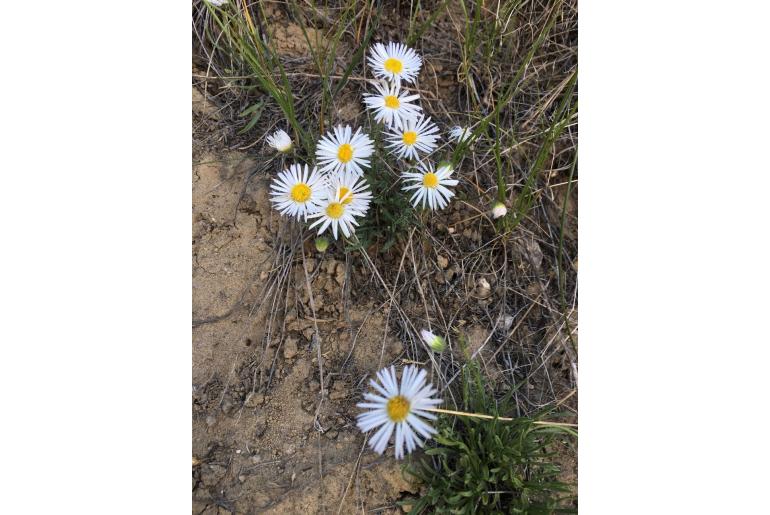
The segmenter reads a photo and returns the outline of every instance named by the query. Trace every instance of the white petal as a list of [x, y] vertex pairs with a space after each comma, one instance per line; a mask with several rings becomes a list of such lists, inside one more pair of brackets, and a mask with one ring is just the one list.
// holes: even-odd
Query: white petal
[[395, 452], [395, 458], [399, 459], [403, 458], [404, 454], [403, 445], [404, 445], [403, 432], [403, 423], [396, 424]]
[[418, 432], [425, 438], [427, 439], [437, 432], [434, 428], [424, 422], [413, 414], [410, 413], [407, 417], [406, 421]]
[[386, 415], [382, 414], [377, 414], [380, 416], [359, 420], [357, 424], [359, 428], [362, 432], [367, 432], [384, 424], [390, 422]]
[[379, 454], [382, 454], [387, 446], [389, 440], [391, 435], [392, 435], [395, 424], [389, 421], [377, 431], [374, 436], [370, 442], [372, 449]]

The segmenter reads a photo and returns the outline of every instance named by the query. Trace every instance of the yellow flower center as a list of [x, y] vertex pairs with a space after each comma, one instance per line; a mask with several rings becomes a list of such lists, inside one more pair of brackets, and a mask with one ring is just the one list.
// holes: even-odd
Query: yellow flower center
[[395, 109], [399, 108], [400, 103], [397, 97], [392, 95], [388, 95], [384, 97], [384, 102], [386, 107], [393, 109]]
[[349, 162], [353, 156], [353, 148], [349, 143], [345, 143], [339, 146], [338, 153], [338, 158], [340, 162], [345, 163]]
[[429, 172], [424, 175], [423, 181], [423, 185], [428, 188], [432, 189], [437, 187], [439, 183], [438, 178], [435, 173], [431, 173]]
[[410, 408], [410, 404], [408, 400], [402, 396], [398, 395], [388, 400], [386, 407], [387, 415], [393, 422], [398, 423], [403, 422], [408, 416]]
[[328, 205], [326, 209], [326, 213], [328, 217], [334, 219], [338, 219], [342, 216], [344, 212], [344, 208], [343, 204], [337, 202], [333, 202]]
[[353, 199], [353, 195], [347, 187], [342, 186], [341, 188], [340, 186], [340, 191], [339, 198], [342, 198], [342, 204], [345, 205], [349, 204]]
[[410, 146], [414, 144], [416, 142], [417, 138], [417, 133], [413, 131], [408, 131], [404, 132], [402, 137], [403, 143]]
[[311, 191], [310, 187], [303, 183], [299, 183], [292, 187], [290, 194], [291, 197], [295, 202], [302, 203], [306, 202], [311, 196]]
[[385, 60], [384, 64], [384, 68], [388, 71], [395, 74], [400, 74], [403, 68], [402, 62], [398, 59], [392, 57]]

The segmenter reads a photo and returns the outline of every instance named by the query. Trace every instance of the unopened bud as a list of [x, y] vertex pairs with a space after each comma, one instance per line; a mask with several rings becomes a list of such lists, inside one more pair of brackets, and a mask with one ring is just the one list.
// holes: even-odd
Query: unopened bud
[[507, 208], [503, 203], [498, 201], [493, 206], [492, 211], [493, 219], [497, 219], [506, 215], [507, 213]]
[[438, 336], [427, 330], [421, 330], [421, 336], [427, 345], [435, 352], [440, 353], [444, 351], [446, 347], [446, 343], [443, 337]]
[[317, 251], [322, 253], [326, 251], [329, 245], [329, 240], [325, 237], [322, 236], [315, 239], [315, 246]]

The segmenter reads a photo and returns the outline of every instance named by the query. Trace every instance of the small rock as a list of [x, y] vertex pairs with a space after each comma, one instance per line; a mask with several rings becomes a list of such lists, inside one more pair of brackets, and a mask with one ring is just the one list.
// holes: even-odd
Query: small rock
[[403, 351], [403, 343], [399, 340], [392, 340], [388, 347], [388, 351], [390, 355], [395, 358], [400, 355]]
[[297, 355], [298, 351], [297, 344], [297, 340], [293, 338], [287, 338], [284, 343], [283, 350], [284, 357], [287, 359], [292, 359]]
[[202, 467], [201, 474], [201, 479], [205, 485], [210, 486], [215, 485], [225, 476], [227, 469], [221, 465], [211, 464], [206, 466]]
[[238, 479], [241, 483], [245, 482], [246, 478], [246, 476], [244, 475], [240, 475], [239, 474]]
[[[322, 290], [327, 289], [328, 284], [329, 280], [329, 277], [322, 275], [318, 275], [316, 279], [313, 282], [312, 286], [314, 292]], [[316, 301], [319, 296], [317, 293], [314, 293], [314, 297]]]
[[499, 330], [504, 331], [509, 331], [512, 326], [514, 321], [514, 317], [510, 315], [506, 314], [501, 314], [497, 320], [497, 326]]
[[258, 438], [262, 436], [265, 432], [267, 428], [267, 418], [265, 414], [261, 414], [256, 418], [255, 425], [255, 436]]
[[336, 274], [335, 279], [340, 286], [343, 286], [345, 281], [345, 267], [343, 263], [338, 263], [336, 269]]
[[313, 401], [309, 400], [305, 400], [301, 401], [301, 407], [305, 412], [310, 413], [314, 412], [315, 407], [315, 403]]
[[449, 263], [449, 260], [445, 257], [441, 255], [437, 255], [437, 262], [438, 266], [442, 269], [446, 269]]
[[254, 408], [260, 406], [264, 403], [265, 399], [265, 395], [261, 393], [252, 392], [247, 398], [245, 402], [245, 406], [250, 408]]
[[482, 299], [486, 299], [490, 296], [492, 292], [491, 287], [489, 283], [485, 278], [482, 277], [477, 280], [476, 296]]
[[540, 270], [543, 259], [543, 253], [537, 241], [532, 239], [530, 240], [525, 240], [525, 247], [529, 261], [536, 270]]
[[237, 408], [235, 403], [228, 397], [226, 397], [222, 403], [221, 409], [225, 414], [230, 415], [234, 413]]
[[210, 427], [216, 424], [216, 418], [212, 415], [208, 415], [205, 420], [208, 427], [209, 426]]
[[332, 431], [327, 431], [325, 434], [327, 437], [328, 438], [333, 440], [336, 439], [339, 433], [337, 430], [330, 430]]

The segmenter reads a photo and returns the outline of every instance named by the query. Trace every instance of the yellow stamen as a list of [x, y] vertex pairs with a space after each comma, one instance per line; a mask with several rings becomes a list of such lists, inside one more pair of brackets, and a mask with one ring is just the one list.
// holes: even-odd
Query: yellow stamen
[[412, 145], [416, 142], [417, 138], [417, 133], [413, 131], [407, 131], [403, 133], [402, 137], [403, 143], [410, 146]]
[[438, 177], [433, 173], [425, 173], [423, 180], [423, 184], [425, 187], [433, 189], [437, 187], [439, 183]]
[[339, 198], [344, 199], [341, 204], [345, 205], [349, 204], [353, 199], [353, 196], [351, 191], [346, 187], [342, 186], [341, 188], [340, 186], [340, 191]]
[[388, 71], [395, 74], [399, 74], [402, 72], [403, 66], [402, 62], [398, 59], [392, 57], [385, 60], [384, 64], [384, 68]]
[[292, 187], [290, 194], [291, 197], [295, 202], [302, 203], [306, 202], [311, 196], [311, 191], [310, 187], [303, 183], [299, 183]]
[[338, 153], [338, 158], [340, 162], [345, 163], [349, 162], [353, 156], [353, 149], [351, 145], [347, 143], [345, 143], [339, 146]]
[[326, 209], [326, 213], [329, 218], [335, 219], [339, 219], [343, 215], [344, 211], [344, 207], [341, 203], [333, 202], [328, 205]]
[[395, 109], [399, 108], [400, 103], [398, 98], [392, 95], [388, 95], [384, 97], [384, 102], [386, 107], [393, 109]]
[[388, 400], [386, 407], [387, 415], [393, 422], [398, 423], [403, 422], [408, 416], [410, 408], [410, 402], [404, 397], [399, 395]]

